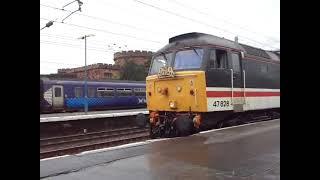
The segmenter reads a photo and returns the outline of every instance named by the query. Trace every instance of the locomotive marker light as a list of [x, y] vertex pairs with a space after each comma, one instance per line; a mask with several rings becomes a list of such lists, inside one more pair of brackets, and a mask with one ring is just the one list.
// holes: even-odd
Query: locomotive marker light
[[169, 103], [169, 107], [172, 109], [176, 109], [177, 108], [177, 104], [176, 101], [170, 101]]
[[77, 39], [84, 39], [85, 41], [85, 75], [84, 80], [85, 86], [84, 91], [85, 89], [85, 101], [84, 106], [85, 114], [87, 114], [88, 110], [88, 104], [87, 89], [87, 51], [86, 53], [87, 49], [87, 37], [91, 37], [96, 35], [90, 34], [88, 35], [86, 35], [79, 38]]
[[182, 88], [181, 86], [177, 86], [177, 88], [176, 88], [178, 92], [181, 92]]

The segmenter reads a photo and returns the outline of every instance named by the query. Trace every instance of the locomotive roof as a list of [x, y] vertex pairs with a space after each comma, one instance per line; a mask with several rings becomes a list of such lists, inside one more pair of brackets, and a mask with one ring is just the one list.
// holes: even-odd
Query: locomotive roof
[[193, 33], [188, 33], [179, 35], [171, 38], [169, 39], [169, 43], [157, 52], [155, 53], [169, 51], [177, 48], [181, 48], [187, 46], [210, 44], [224, 47], [242, 51], [246, 54], [247, 54], [260, 57], [277, 61], [280, 61], [280, 50], [276, 52], [267, 51], [262, 49], [257, 48], [247, 45], [239, 43], [223, 38], [218, 37], [213, 35], [203, 33], [191, 32]]

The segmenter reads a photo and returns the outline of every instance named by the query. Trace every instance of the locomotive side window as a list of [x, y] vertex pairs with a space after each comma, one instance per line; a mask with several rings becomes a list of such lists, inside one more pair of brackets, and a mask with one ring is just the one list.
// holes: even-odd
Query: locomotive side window
[[55, 97], [61, 97], [62, 92], [61, 94], [61, 88], [59, 87], [55, 87], [54, 91], [55, 95]]
[[88, 97], [95, 97], [95, 88], [90, 87], [89, 89], [88, 87]]
[[216, 50], [216, 58], [217, 62], [216, 64], [216, 68], [222, 69], [226, 69], [227, 67], [227, 52], [223, 50]]
[[240, 72], [240, 65], [239, 54], [235, 53], [231, 53], [232, 61], [232, 68], [234, 71], [235, 72]]
[[226, 51], [217, 49], [218, 50], [210, 50], [209, 60], [208, 63], [208, 67], [211, 68], [222, 69], [226, 69], [227, 67], [227, 53]]
[[83, 97], [83, 88], [79, 87], [77, 87], [73, 90], [75, 90], [75, 97], [80, 98], [78, 97]]
[[97, 88], [97, 96], [100, 97], [113, 97], [114, 95], [114, 89], [112, 88]]

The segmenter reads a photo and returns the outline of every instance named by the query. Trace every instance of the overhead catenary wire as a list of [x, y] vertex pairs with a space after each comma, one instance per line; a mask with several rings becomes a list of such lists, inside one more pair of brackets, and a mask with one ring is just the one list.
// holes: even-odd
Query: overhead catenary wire
[[[162, 44], [162, 42], [148, 39], [143, 38], [131, 35], [120, 33], [118, 33], [110, 31], [104, 29], [100, 29], [84, 26], [70, 23], [55, 21], [53, 21], [64, 25], [66, 25], [80, 28], [92, 30], [105, 33], [109, 34], [113, 34], [113, 35], [126, 37], [139, 40], [143, 41], [150, 42], [158, 44]], [[39, 19], [50, 20], [46, 18], [45, 18], [41, 18]]]
[[64, 5], [62, 9], [63, 9], [67, 6], [68, 6], [73, 3], [76, 2], [78, 3], [78, 9], [74, 11], [73, 11], [67, 16], [63, 19], [62, 20], [61, 22], [63, 22], [69, 17], [73, 14], [77, 12], [78, 11], [82, 12], [81, 11], [81, 7], [83, 4], [84, 3], [79, 0], [75, 0], [71, 2], [65, 5]]
[[[134, 29], [147, 31], [152, 32], [152, 30], [140, 28], [130, 25], [126, 24], [118, 23], [114, 21], [109, 20], [102, 18], [94, 16], [86, 15], [81, 13], [75, 13], [78, 15], [88, 17], [94, 19], [104, 21], [113, 24], [115, 24], [123, 26]], [[187, 8], [189, 8], [198, 12], [202, 14], [208, 15], [210, 15], [206, 13], [198, 10], [197, 9], [193, 9], [190, 7], [176, 1], [171, 1], [177, 4], [182, 5]], [[264, 44], [263, 44], [260, 42], [256, 41], [244, 36], [240, 35], [238, 36], [253, 42], [254, 42], [261, 45], [268, 46], [274, 48], [274, 47]], [[42, 6], [53, 9], [58, 10], [65, 11], [69, 11], [67, 10], [61, 9], [56, 7], [44, 4], [39, 4]], [[233, 25], [238, 27], [246, 31], [256, 33], [254, 34], [258, 34], [258, 33], [245, 29], [244, 28], [240, 26], [229, 22], [225, 20], [224, 20], [225, 22], [224, 23]], [[214, 26], [215, 29], [219, 29], [230, 34], [232, 34], [237, 35], [237, 34], [230, 31], [225, 30], [221, 28]], [[269, 38], [269, 40], [279, 42], [279, 41], [274, 40]], [[158, 33], [160, 32], [155, 32]], [[71, 12], [70, 10], [69, 12]]]
[[[101, 21], [108, 23], [117, 25], [133, 29], [142, 31], [146, 31], [159, 34], [163, 34], [166, 32], [161, 32], [155, 31], [151, 29], [140, 28], [140, 27], [135, 26], [127, 24], [121, 23], [111, 20], [104, 18], [99, 17], [86, 14], [80, 13], [74, 13], [77, 15], [90, 18], [93, 19]], [[40, 6], [41, 6], [53, 9], [68, 12], [72, 12], [69, 10], [67, 10], [52, 6], [45, 4], [41, 4], [40, 2]]]
[[[47, 44], [61, 46], [69, 47], [73, 48], [84, 49], [84, 47], [71, 44], [58, 42], [50, 41], [40, 41], [40, 43], [45, 44]], [[111, 51], [110, 50], [106, 50], [94, 47], [88, 47], [87, 50], [92, 50], [94, 51], [105, 52], [103, 53], [108, 52], [112, 52], [112, 53], [116, 52], [115, 50]]]
[[280, 42], [280, 41], [265, 35], [261, 33], [258, 33], [254, 31], [248, 29], [242, 26], [231, 22], [223, 18], [218, 18], [208, 13], [189, 6], [184, 3], [182, 3], [176, 0], [168, 0], [168, 2], [177, 4], [187, 9], [189, 9], [194, 11], [200, 14], [204, 14], [203, 15], [212, 17], [223, 22], [223, 23], [232, 25], [238, 27], [238, 28], [243, 30], [244, 31], [250, 32], [260, 36], [262, 36], [274, 42]]
[[235, 33], [224, 29], [219, 27], [214, 26], [198, 20], [173, 12], [151, 4], [138, 0], [133, 0], [134, 2], [139, 3], [145, 6], [153, 8], [163, 12], [165, 12], [167, 13], [183, 19], [185, 19], [196, 23], [201, 24], [214, 29], [219, 30], [223, 32], [228, 33], [233, 35], [237, 35], [239, 37], [243, 37], [241, 38], [246, 39], [252, 42], [254, 42], [261, 45], [269, 47], [273, 49], [277, 49], [276, 48], [266, 44], [251, 39], [241, 35], [241, 36]]
[[[129, 50], [129, 46], [130, 47], [128, 44], [118, 43], [113, 42], [107, 43], [107, 40], [103, 41], [104, 40], [90, 40], [90, 45], [101, 46], [101, 48], [108, 48], [110, 51], [110, 48], [115, 48], [112, 50], [118, 50], [120, 49], [125, 50]], [[46, 37], [59, 39], [71, 41], [79, 41], [76, 37], [70, 36], [63, 34], [65, 35], [58, 34], [40, 33], [40, 36], [42, 36]], [[142, 48], [142, 50], [154, 51], [157, 49], [147, 48]]]
[[[113, 45], [119, 47], [120, 49], [123, 48], [127, 48], [127, 45], [122, 45], [114, 43], [108, 43], [108, 44], [104, 41], [96, 41], [90, 40], [90, 45], [98, 46], [100, 48], [99, 46], [101, 46], [101, 48], [107, 48], [109, 47], [110, 49], [111, 45]], [[73, 37], [69, 36], [54, 35], [48, 34], [40, 34], [40, 36], [43, 36], [51, 38], [60, 39], [69, 41], [73, 41], [78, 42], [79, 40]]]
[[[185, 17], [187, 16], [180, 15], [176, 13], [151, 5], [138, 0], [133, 0], [133, 1], [141, 3], [145, 5], [152, 6], [150, 7], [156, 8], [159, 10], [164, 11], [167, 13], [174, 14], [172, 15], [178, 16], [181, 18], [186, 18], [189, 20], [197, 22], [195, 23], [200, 23], [211, 27], [227, 33], [237, 35], [237, 34], [227, 30], [214, 26], [205, 23], [191, 18]], [[137, 28], [133, 26], [125, 24], [117, 23], [113, 21], [107, 20], [103, 18], [87, 15], [85, 15], [80, 13], [76, 13], [79, 15], [88, 17], [99, 20], [106, 21], [106, 22], [120, 25], [136, 29], [140, 29], [143, 30], [141, 28]], [[241, 35], [238, 35], [238, 36], [243, 38], [244, 39], [254, 42], [260, 45], [266, 46], [275, 49], [275, 47], [265, 44], [262, 43], [251, 39]], [[39, 4], [42, 6], [58, 10], [65, 11], [69, 11], [67, 10], [61, 9], [56, 7], [44, 4]], [[175, 1], [173, 2], [177, 3], [177, 1]], [[158, 41], [157, 43], [159, 43]]]

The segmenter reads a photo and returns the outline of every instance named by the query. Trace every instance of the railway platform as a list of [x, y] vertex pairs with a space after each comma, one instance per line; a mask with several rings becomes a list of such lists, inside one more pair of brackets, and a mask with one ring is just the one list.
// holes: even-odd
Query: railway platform
[[105, 179], [114, 179], [118, 180], [127, 179], [182, 179], [233, 179], [280, 179], [280, 119], [267, 121], [220, 129], [203, 132], [187, 137], [153, 140], [148, 140], [143, 142], [116, 147], [85, 152], [78, 154], [40, 160], [40, 179], [62, 180], [67, 179], [88, 179], [92, 180]]
[[86, 115], [84, 112], [64, 113], [40, 114], [40, 123], [49, 122], [67, 121], [74, 120], [90, 119], [99, 118], [121, 117], [124, 116], [132, 116], [136, 115], [140, 113], [145, 114], [149, 114], [149, 113], [146, 108], [141, 108], [137, 109], [133, 109], [117, 110], [95, 111], [89, 111]]

